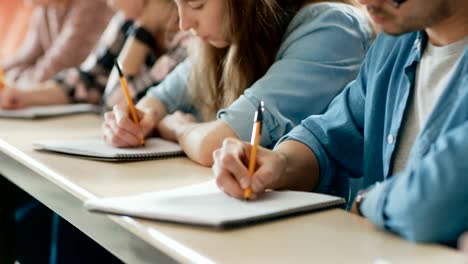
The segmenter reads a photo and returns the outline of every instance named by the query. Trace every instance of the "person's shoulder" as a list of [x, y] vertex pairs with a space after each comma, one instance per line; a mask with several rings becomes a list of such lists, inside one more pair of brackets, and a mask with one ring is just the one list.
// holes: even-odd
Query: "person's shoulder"
[[324, 27], [337, 28], [341, 25], [345, 27], [354, 28], [360, 31], [365, 38], [372, 39], [373, 35], [373, 32], [370, 20], [363, 10], [347, 4], [331, 2], [321, 2], [303, 6], [292, 19], [288, 25], [283, 40], [287, 42], [296, 40], [302, 36], [306, 35], [321, 29]]
[[321, 3], [308, 4], [301, 8], [294, 17], [291, 21], [288, 27], [291, 28], [296, 28], [302, 26], [307, 26], [312, 27], [318, 24], [322, 21], [329, 21], [331, 20], [339, 22], [341, 21], [346, 22], [370, 24], [370, 19], [363, 10], [348, 4], [332, 2], [319, 2]]

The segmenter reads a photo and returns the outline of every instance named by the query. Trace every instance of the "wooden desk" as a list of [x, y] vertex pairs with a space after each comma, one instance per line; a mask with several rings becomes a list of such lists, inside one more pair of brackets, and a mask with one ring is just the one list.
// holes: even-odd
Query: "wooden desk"
[[454, 250], [439, 245], [416, 245], [374, 228], [358, 217], [337, 209], [308, 214], [226, 231], [219, 231], [202, 228], [141, 220], [133, 218], [102, 215], [89, 213], [81, 205], [87, 198], [137, 194], [143, 192], [167, 189], [206, 181], [212, 177], [210, 169], [201, 167], [185, 158], [128, 163], [113, 163], [99, 162], [34, 151], [31, 144], [32, 140], [78, 138], [100, 135], [100, 118], [89, 115], [76, 116], [34, 121], [0, 120], [0, 173], [72, 223], [122, 260], [129, 263], [172, 263], [176, 262], [219, 263], [414, 263], [463, 263], [463, 256]]

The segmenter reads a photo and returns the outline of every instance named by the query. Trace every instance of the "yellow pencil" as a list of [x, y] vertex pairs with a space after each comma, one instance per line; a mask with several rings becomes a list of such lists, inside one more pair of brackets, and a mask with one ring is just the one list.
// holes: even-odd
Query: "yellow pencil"
[[[115, 64], [115, 65], [118, 71], [120, 78], [121, 87], [122, 87], [126, 100], [129, 107], [132, 118], [135, 124], [141, 132], [141, 128], [139, 124], [139, 121], [134, 104], [129, 92], [127, 81], [116, 59]], [[144, 137], [140, 138], [140, 144], [143, 145], [145, 144]]]
[[[252, 180], [253, 175], [255, 171], [256, 161], [256, 155], [259, 143], [262, 127], [263, 115], [264, 105], [263, 101], [260, 101], [257, 108], [254, 119], [254, 124], [252, 132], [251, 140], [250, 144], [252, 145], [249, 163], [249, 175]], [[252, 191], [251, 187], [249, 185], [244, 191], [244, 199], [249, 200], [252, 192]]]

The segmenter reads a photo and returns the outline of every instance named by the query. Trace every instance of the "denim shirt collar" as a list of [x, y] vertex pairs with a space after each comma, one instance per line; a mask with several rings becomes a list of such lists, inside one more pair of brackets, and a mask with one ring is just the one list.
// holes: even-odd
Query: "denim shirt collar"
[[417, 65], [421, 60], [424, 51], [427, 45], [428, 41], [428, 37], [426, 32], [424, 31], [420, 31], [417, 36], [413, 44], [412, 50], [409, 57], [408, 58], [404, 68], [407, 73], [410, 68], [415, 70]]

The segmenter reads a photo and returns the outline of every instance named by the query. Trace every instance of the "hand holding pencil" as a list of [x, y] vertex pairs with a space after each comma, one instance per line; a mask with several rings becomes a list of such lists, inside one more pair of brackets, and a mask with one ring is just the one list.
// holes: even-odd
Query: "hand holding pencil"
[[118, 70], [121, 77], [120, 79], [123, 91], [126, 98], [127, 104], [119, 104], [114, 106], [112, 111], [105, 113], [104, 117], [105, 121], [102, 127], [104, 134], [104, 140], [108, 143], [116, 147], [136, 147], [144, 145], [144, 138], [154, 130], [155, 118], [155, 113], [139, 111], [134, 105], [128, 89], [126, 80], [119, 66], [116, 64]]
[[[120, 80], [122, 89], [123, 89], [124, 93], [133, 121], [138, 129], [141, 131], [141, 128], [139, 123], [139, 119], [131, 96], [129, 91], [127, 81], [121, 70], [117, 61], [115, 61], [115, 65], [119, 73]], [[145, 144], [143, 135], [140, 135], [140, 144], [143, 145]]]
[[[257, 108], [254, 119], [254, 124], [252, 132], [251, 140], [250, 144], [252, 145], [249, 160], [249, 177], [253, 177], [255, 171], [256, 161], [256, 156], [262, 129], [262, 128], [264, 105], [263, 101], [260, 101]], [[249, 200], [251, 197], [252, 190], [250, 185], [244, 189], [244, 199]]]
[[261, 113], [255, 116], [252, 134], [251, 143], [240, 141], [242, 140], [230, 138], [225, 139], [220, 149], [216, 150], [213, 154], [214, 164], [212, 168], [218, 187], [228, 195], [241, 200], [256, 200], [259, 195], [268, 189], [276, 188], [286, 166], [285, 160], [277, 153], [273, 151], [259, 146], [259, 142], [261, 133], [261, 121], [263, 117], [263, 106], [261, 103], [257, 108], [257, 113]]

